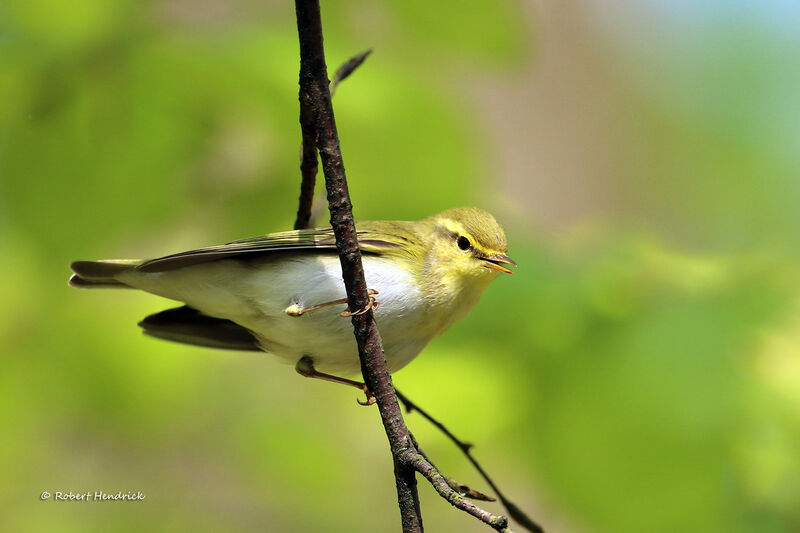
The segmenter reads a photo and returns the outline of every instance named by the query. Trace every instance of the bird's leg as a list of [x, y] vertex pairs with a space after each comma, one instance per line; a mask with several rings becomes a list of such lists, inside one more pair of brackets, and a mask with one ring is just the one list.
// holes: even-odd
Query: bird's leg
[[[347, 298], [343, 298], [307, 307], [303, 307], [296, 303], [292, 304], [283, 311], [288, 315], [294, 317], [299, 317], [308, 312], [332, 306], [344, 304], [348, 303]], [[349, 309], [341, 313], [340, 316], [345, 317], [349, 317], [362, 314], [370, 309], [374, 309], [378, 307], [378, 303], [373, 296], [379, 294], [377, 290], [372, 289], [368, 289], [369, 303], [364, 309], [354, 312], [349, 311]]]
[[311, 378], [315, 378], [335, 383], [338, 383], [356, 388], [364, 392], [367, 398], [366, 403], [360, 400], [356, 400], [360, 405], [367, 406], [375, 404], [377, 400], [374, 395], [369, 389], [365, 383], [360, 382], [316, 371], [313, 364], [313, 359], [306, 355], [301, 358], [297, 363], [295, 369], [302, 376]]

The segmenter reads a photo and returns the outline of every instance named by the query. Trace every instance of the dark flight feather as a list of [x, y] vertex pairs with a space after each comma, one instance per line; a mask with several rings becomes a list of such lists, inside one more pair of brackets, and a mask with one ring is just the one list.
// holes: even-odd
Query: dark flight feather
[[213, 348], [235, 350], [260, 351], [256, 338], [245, 328], [231, 321], [208, 316], [188, 306], [170, 309], [148, 316], [139, 323], [145, 334], [155, 337], [180, 343]]

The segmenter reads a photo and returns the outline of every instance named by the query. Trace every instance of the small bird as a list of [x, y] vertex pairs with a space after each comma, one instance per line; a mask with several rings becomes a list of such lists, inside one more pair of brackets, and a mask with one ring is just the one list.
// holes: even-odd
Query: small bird
[[[347, 301], [333, 232], [330, 227], [274, 233], [147, 260], [73, 261], [70, 285], [79, 288], [135, 288], [186, 304], [147, 317], [139, 324], [147, 335], [182, 343], [233, 350], [262, 350], [293, 363], [300, 374], [355, 386], [367, 393], [368, 403], [375, 403], [364, 384], [343, 377], [361, 372], [357, 347], [348, 316], [368, 310], [347, 310]], [[370, 301], [383, 342], [389, 372], [398, 371], [419, 354], [426, 344], [469, 313], [483, 291], [499, 272], [513, 273], [506, 265], [517, 266], [507, 255], [506, 233], [491, 214], [477, 207], [452, 208], [418, 221], [366, 221], [356, 223]]]

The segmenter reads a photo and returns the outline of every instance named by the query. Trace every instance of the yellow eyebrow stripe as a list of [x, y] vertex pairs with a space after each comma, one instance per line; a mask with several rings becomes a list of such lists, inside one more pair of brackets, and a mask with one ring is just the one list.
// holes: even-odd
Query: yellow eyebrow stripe
[[462, 224], [454, 220], [447, 218], [439, 218], [436, 222], [438, 224], [449, 232], [455, 235], [467, 237], [475, 250], [484, 255], [487, 255], [495, 252], [492, 250], [488, 250], [482, 246], [473, 235], [466, 231]]
[[440, 218], [436, 222], [452, 233], [458, 235], [462, 235], [472, 237], [469, 233], [465, 231], [464, 227], [458, 222], [451, 219], [445, 218]]

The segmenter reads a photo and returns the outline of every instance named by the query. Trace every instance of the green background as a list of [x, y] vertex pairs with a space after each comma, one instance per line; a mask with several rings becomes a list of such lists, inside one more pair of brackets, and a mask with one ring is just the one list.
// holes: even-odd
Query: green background
[[[323, 5], [328, 63], [334, 68], [354, 53], [375, 47], [367, 63], [340, 87], [334, 101], [356, 218], [415, 219], [452, 206], [475, 204], [491, 210], [506, 227], [518, 273], [495, 281], [470, 316], [432, 343], [414, 363], [395, 376], [397, 386], [476, 446], [475, 453], [510, 497], [553, 532], [800, 531], [800, 211], [798, 26], [796, 10], [710, 2], [664, 8], [650, 2], [535, 4], [483, 0], [375, 2], [350, 0]], [[391, 460], [376, 410], [356, 406], [354, 392], [298, 377], [292, 368], [264, 355], [206, 350], [144, 338], [135, 322], [173, 304], [132, 290], [79, 292], [66, 287], [71, 259], [150, 257], [291, 227], [299, 189], [298, 52], [291, 2], [14, 0], [0, 4], [0, 495], [3, 531], [399, 531]], [[451, 444], [414, 413], [407, 420], [428, 454], [450, 475], [480, 490], [489, 490]], [[472, 519], [452, 509], [422, 479], [420, 489], [425, 523], [429, 531], [486, 531]], [[142, 491], [146, 501], [118, 503], [38, 501], [41, 491]]]

